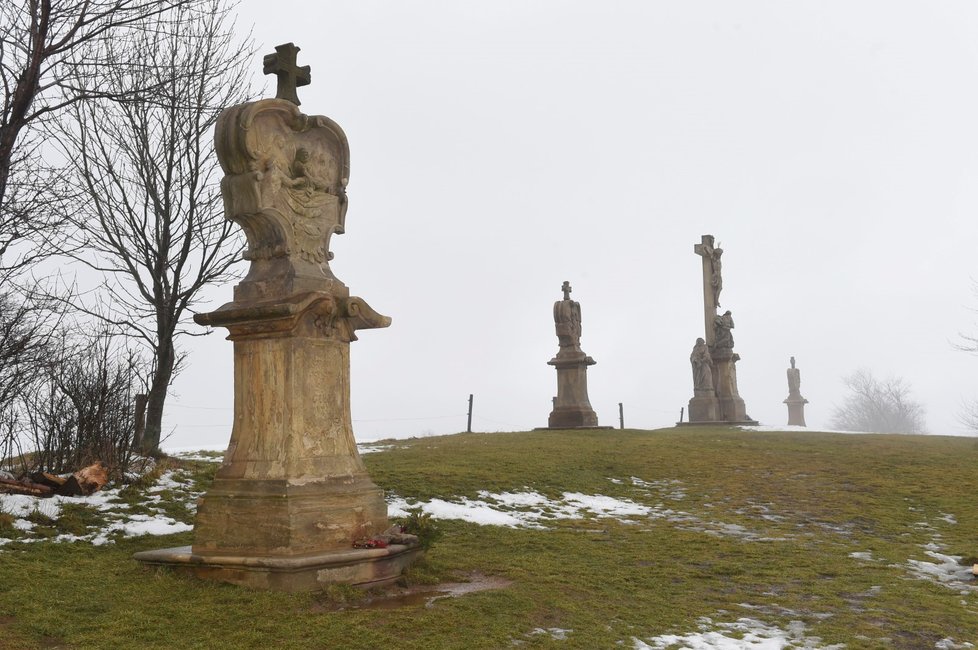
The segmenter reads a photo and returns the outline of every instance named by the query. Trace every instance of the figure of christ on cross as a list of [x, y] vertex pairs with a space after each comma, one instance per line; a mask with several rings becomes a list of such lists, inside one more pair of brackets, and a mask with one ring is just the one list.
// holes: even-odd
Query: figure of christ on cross
[[276, 46], [276, 53], [265, 55], [263, 61], [263, 74], [273, 74], [277, 75], [277, 87], [276, 98], [289, 101], [298, 106], [300, 102], [297, 95], [297, 88], [311, 83], [310, 66], [297, 67], [296, 62], [297, 53], [301, 50], [291, 42]]
[[714, 237], [710, 235], [702, 235], [700, 244], [694, 245], [694, 253], [702, 257], [705, 339], [707, 344], [712, 346], [715, 341], [714, 320], [716, 316], [716, 310], [719, 305], [718, 299], [722, 281], [720, 275], [719, 260], [722, 250], [714, 247]]

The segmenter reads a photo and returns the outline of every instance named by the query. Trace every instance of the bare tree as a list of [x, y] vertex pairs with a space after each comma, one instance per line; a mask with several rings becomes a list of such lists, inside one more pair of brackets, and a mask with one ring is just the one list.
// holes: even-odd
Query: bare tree
[[842, 430], [887, 433], [923, 433], [925, 428], [924, 415], [924, 406], [912, 399], [910, 387], [902, 378], [877, 379], [869, 370], [861, 369], [847, 376], [843, 380], [849, 392], [842, 405], [835, 407], [829, 424], [833, 428]]
[[[62, 224], [59, 210], [51, 210], [58, 194], [51, 191], [58, 183], [58, 174], [42, 162], [39, 150], [43, 140], [39, 126], [67, 106], [97, 96], [131, 97], [141, 93], [142, 87], [104, 88], [92, 79], [99, 77], [107, 62], [99, 57], [102, 45], [109, 44], [123, 33], [142, 28], [150, 18], [157, 26], [172, 9], [199, 0], [4, 0], [0, 5], [0, 186], [0, 269], [17, 269], [28, 265], [49, 250], [48, 238], [57, 234]], [[12, 256], [12, 247], [25, 242], [32, 244]]]
[[25, 414], [21, 398], [28, 394], [44, 373], [52, 355], [53, 343], [58, 331], [59, 318], [46, 307], [45, 302], [32, 295], [18, 297], [8, 293], [0, 293], [0, 460], [14, 456], [23, 451], [20, 430]]
[[[101, 99], [76, 104], [71, 112], [75, 122], [66, 124], [60, 136], [74, 170], [74, 179], [85, 198], [73, 213], [77, 251], [72, 256], [105, 276], [98, 298], [109, 297], [108, 314], [98, 305], [80, 298], [75, 306], [110, 323], [128, 335], [142, 340], [152, 351], [153, 369], [148, 394], [144, 450], [158, 450], [165, 397], [181, 360], [174, 342], [180, 335], [196, 333], [184, 328], [205, 285], [228, 279], [230, 265], [238, 259], [242, 244], [231, 222], [224, 219], [219, 184], [221, 174], [212, 145], [212, 133], [220, 110], [247, 99], [250, 87], [247, 65], [252, 53], [249, 45], [238, 45], [232, 33], [229, 5], [223, 0], [205, 0], [173, 9], [165, 29], [132, 32], [128, 40], [100, 44], [100, 58], [109, 63], [104, 81], [109, 93], [135, 85], [150, 90], [124, 101]], [[138, 57], [131, 67], [125, 63]]]
[[44, 374], [19, 399], [25, 413], [23, 427], [32, 454], [21, 457], [25, 472], [35, 471], [70, 472], [96, 461], [104, 462], [113, 477], [121, 477], [132, 461], [135, 429], [133, 404], [135, 395], [142, 387], [146, 369], [144, 361], [135, 350], [126, 348], [127, 338], [121, 344], [104, 324], [89, 334], [66, 336], [52, 352]]

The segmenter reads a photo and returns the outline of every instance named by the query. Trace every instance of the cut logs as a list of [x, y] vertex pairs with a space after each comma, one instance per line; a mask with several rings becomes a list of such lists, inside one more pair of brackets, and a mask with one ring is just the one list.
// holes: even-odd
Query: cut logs
[[67, 477], [63, 477], [45, 472], [36, 472], [21, 480], [0, 477], [0, 493], [20, 494], [43, 497], [50, 497], [55, 495], [68, 496], [86, 496], [99, 490], [107, 484], [109, 479], [108, 470], [100, 461], [81, 469]]

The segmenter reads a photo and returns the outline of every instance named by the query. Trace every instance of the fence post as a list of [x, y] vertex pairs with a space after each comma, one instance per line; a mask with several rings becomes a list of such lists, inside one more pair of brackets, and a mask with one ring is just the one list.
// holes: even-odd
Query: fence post
[[470, 433], [472, 432], [472, 424], [473, 402], [473, 394], [470, 393], [468, 403], [468, 411], [467, 432]]
[[623, 403], [619, 403], [619, 411], [620, 429], [624, 429], [623, 405]]

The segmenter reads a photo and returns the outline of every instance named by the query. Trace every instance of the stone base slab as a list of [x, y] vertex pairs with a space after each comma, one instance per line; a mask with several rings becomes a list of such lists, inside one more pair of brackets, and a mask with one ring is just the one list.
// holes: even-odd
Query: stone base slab
[[559, 426], [537, 427], [533, 429], [536, 431], [540, 431], [549, 430], [553, 431], [564, 430], [610, 430], [616, 428], [609, 425], [597, 425], [595, 426]]
[[750, 420], [743, 420], [741, 421], [707, 421], [685, 422], [677, 422], [676, 426], [686, 427], [691, 426], [758, 426], [760, 421]]
[[587, 428], [594, 428], [598, 427], [598, 419], [596, 413], [591, 409], [589, 404], [577, 407], [558, 407], [553, 410], [549, 416], [547, 428], [556, 429]]
[[320, 590], [330, 584], [346, 584], [366, 588], [391, 584], [397, 580], [407, 567], [422, 554], [419, 546], [392, 545], [382, 549], [354, 549], [289, 556], [252, 556], [196, 554], [187, 546], [139, 552], [132, 557], [143, 564], [169, 567], [176, 571], [203, 579], [220, 581], [257, 589], [291, 592]]

